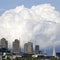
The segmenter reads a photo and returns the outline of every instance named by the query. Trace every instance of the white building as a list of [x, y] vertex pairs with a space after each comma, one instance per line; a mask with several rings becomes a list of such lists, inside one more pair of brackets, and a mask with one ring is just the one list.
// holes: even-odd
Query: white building
[[53, 46], [53, 56], [56, 57], [56, 53], [55, 46]]

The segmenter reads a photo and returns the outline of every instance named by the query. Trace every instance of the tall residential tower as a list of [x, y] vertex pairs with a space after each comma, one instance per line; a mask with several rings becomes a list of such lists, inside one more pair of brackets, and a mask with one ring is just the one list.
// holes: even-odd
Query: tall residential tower
[[29, 42], [27, 43], [25, 43], [24, 46], [24, 53], [29, 54], [33, 54], [33, 43]]
[[14, 43], [13, 41], [13, 52], [15, 55], [19, 55], [20, 53], [20, 43], [18, 39], [15, 39]]
[[4, 48], [8, 49], [8, 41], [4, 38], [2, 38], [0, 42], [1, 43], [1, 47]]

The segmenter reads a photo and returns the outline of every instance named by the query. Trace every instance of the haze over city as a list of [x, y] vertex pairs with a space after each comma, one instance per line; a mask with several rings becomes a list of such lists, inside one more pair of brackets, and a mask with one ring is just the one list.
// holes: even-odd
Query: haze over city
[[14, 1], [10, 0], [1, 0], [0, 3], [0, 39], [4, 37], [5, 38], [8, 40], [9, 44], [10, 47], [11, 44], [13, 40], [14, 42], [14, 38], [15, 40], [16, 38], [20, 40], [21, 44], [21, 47], [23, 47], [24, 43], [28, 42], [29, 41], [33, 42], [34, 44], [36, 40], [36, 44], [39, 44], [40, 46], [40, 48], [49, 48], [53, 46], [55, 44], [56, 46], [60, 46], [60, 27], [59, 29], [60, 23], [60, 3], [59, 3], [60, 1], [52, 0], [54, 1], [50, 0], [50, 1], [48, 0], [44, 1], [46, 0], [39, 1], [41, 0], [29, 0], [31, 1], [25, 0], [12, 0]]

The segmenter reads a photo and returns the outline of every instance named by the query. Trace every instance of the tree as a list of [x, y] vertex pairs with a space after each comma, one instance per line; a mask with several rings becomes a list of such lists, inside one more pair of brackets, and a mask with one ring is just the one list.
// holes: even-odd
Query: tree
[[56, 58], [52, 58], [49, 60], [59, 60]]
[[7, 57], [6, 60], [11, 60], [10, 57]]

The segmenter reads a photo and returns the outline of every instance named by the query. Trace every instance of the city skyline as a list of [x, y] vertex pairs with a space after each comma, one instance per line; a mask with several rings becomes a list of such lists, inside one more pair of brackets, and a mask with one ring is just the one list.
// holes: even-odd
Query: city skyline
[[[30, 42], [29, 41], [28, 42], [24, 43], [24, 46], [23, 46], [23, 51], [21, 45], [20, 45], [21, 42], [18, 39], [14, 39], [14, 41], [12, 42], [12, 47], [11, 48], [7, 46], [9, 45], [8, 41], [5, 38], [1, 38], [1, 41], [0, 41], [0, 49], [7, 49], [7, 51], [9, 51], [13, 53], [13, 55], [19, 55], [22, 54], [22, 51], [24, 54], [40, 54], [40, 53], [46, 53], [48, 56], [54, 56], [55, 54], [56, 53], [60, 51], [60, 48], [59, 51], [57, 50], [56, 46], [54, 44], [52, 48], [52, 51], [50, 51], [50, 53], [49, 53], [49, 48], [46, 49], [41, 49], [40, 47], [41, 47], [40, 45], [37, 44], [33, 44], [33, 42], [30, 41]], [[0, 51], [1, 52], [1, 50]], [[50, 50], [51, 50], [51, 49]]]
[[[17, 39], [16, 39], [12, 42], [12, 46], [10, 50], [8, 46], [8, 41], [4, 38], [2, 38], [0, 42], [0, 53], [2, 48], [3, 49], [5, 50], [6, 48], [7, 51], [11, 50], [9, 51], [15, 55], [19, 55], [23, 52], [25, 54], [39, 54], [40, 53], [39, 50], [40, 52], [39, 45], [35, 45], [35, 47], [33, 43], [34, 42], [28, 42], [24, 44], [24, 51], [22, 51], [22, 49], [20, 45], [21, 42]], [[32, 47], [34, 46], [34, 48]]]
[[24, 44], [29, 41], [33, 42], [34, 45], [36, 40], [36, 44], [37, 44], [39, 45], [41, 49], [46, 49], [50, 48], [49, 49], [53, 47], [54, 43], [59, 52], [60, 48], [59, 50], [60, 42], [60, 1], [58, 0], [49, 0], [51, 1], [47, 0], [0, 0], [0, 38], [4, 37], [5, 38], [6, 38], [9, 44], [10, 47], [11, 45], [11, 44], [14, 40], [14, 39], [18, 38], [19, 39], [21, 43], [21, 47], [23, 48]]

